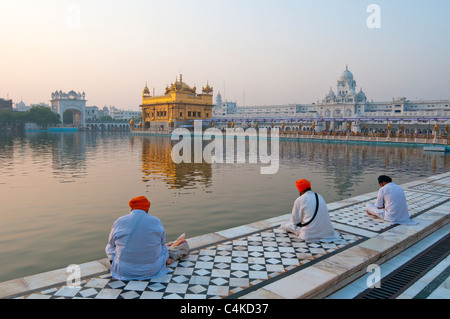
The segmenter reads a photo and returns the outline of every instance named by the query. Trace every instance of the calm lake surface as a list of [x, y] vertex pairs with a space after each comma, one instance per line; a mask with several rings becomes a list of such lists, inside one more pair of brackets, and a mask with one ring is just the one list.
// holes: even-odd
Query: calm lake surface
[[160, 219], [165, 227], [167, 240], [173, 240], [182, 232], [191, 237], [225, 229], [289, 213], [298, 194], [294, 184], [297, 179], [305, 178], [311, 181], [313, 190], [322, 194], [328, 203], [378, 190], [377, 175], [388, 174], [399, 184], [450, 171], [450, 157], [439, 153], [426, 153], [419, 147], [398, 147], [354, 144], [287, 141], [280, 142], [280, 164], [278, 173], [271, 175], [260, 175], [260, 167], [268, 164], [175, 164], [171, 159], [171, 150], [174, 143], [169, 137], [131, 135], [126, 132], [78, 132], [72, 133], [26, 132], [18, 135], [1, 133], [0, 138], [0, 282], [99, 259], [106, 257], [104, 250], [112, 224], [119, 217], [129, 212], [128, 201], [135, 196], [146, 195], [151, 202], [150, 213]]

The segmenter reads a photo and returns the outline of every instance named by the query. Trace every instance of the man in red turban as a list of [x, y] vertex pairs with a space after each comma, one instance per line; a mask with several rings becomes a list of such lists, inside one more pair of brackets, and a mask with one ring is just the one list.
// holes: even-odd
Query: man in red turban
[[300, 195], [294, 203], [292, 211], [291, 221], [282, 223], [281, 227], [287, 231], [292, 232], [298, 235], [300, 239], [309, 240], [327, 239], [331, 240], [339, 238], [339, 234], [334, 229], [331, 223], [327, 206], [325, 201], [321, 195], [311, 191], [311, 183], [305, 179], [296, 180], [296, 186]]
[[301, 195], [303, 191], [304, 193], [306, 189], [310, 189], [311, 188], [311, 184], [308, 180], [304, 179], [299, 179], [301, 180], [296, 181], [296, 186], [300, 193]]
[[134, 198], [129, 201], [129, 205], [131, 209], [131, 210], [138, 209], [148, 212], [151, 204], [145, 196], [139, 196]]
[[107, 255], [111, 263], [111, 274], [113, 278], [124, 280], [143, 280], [161, 276], [167, 274], [166, 262], [169, 256], [168, 248], [165, 244], [166, 240], [164, 227], [159, 219], [149, 214], [150, 202], [145, 196], [139, 196], [129, 200], [129, 205], [131, 209], [130, 213], [116, 220], [110, 232], [108, 243], [105, 249]]

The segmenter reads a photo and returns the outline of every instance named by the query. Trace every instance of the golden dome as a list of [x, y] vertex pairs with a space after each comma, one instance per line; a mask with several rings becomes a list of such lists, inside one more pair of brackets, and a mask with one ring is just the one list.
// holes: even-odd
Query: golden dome
[[143, 95], [150, 95], [150, 92], [148, 86], [147, 88], [147, 84], [146, 82], [145, 88], [143, 90]]
[[205, 94], [211, 94], [213, 92], [213, 88], [209, 86], [209, 85], [208, 81], [206, 86], [202, 88], [202, 92]]
[[165, 94], [168, 94], [174, 92], [184, 92], [191, 93], [195, 94], [196, 88], [197, 87], [192, 88], [188, 85], [182, 81], [182, 74], [180, 74], [180, 79], [179, 81], [177, 77], [175, 83], [171, 83], [170, 87], [166, 86], [166, 89]]

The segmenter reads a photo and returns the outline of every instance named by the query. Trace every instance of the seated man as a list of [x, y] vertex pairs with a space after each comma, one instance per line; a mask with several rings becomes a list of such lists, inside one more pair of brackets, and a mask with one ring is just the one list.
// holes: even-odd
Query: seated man
[[294, 204], [291, 217], [291, 221], [281, 225], [282, 228], [298, 235], [300, 239], [309, 240], [316, 240], [323, 239], [330, 240], [339, 239], [339, 234], [334, 229], [331, 223], [327, 206], [325, 201], [322, 196], [311, 191], [311, 186], [310, 182], [304, 179], [296, 181], [296, 185], [300, 195], [296, 200]]
[[418, 223], [410, 219], [405, 194], [401, 186], [395, 184], [389, 176], [382, 175], [378, 177], [378, 182], [381, 188], [379, 189], [377, 199], [375, 204], [370, 203], [366, 205], [367, 214], [375, 216], [389, 222], [397, 224], [416, 224]]
[[145, 196], [140, 196], [130, 200], [129, 205], [131, 209], [130, 213], [117, 219], [113, 225], [110, 233], [108, 243], [105, 249], [107, 255], [111, 263], [111, 274], [113, 278], [124, 280], [143, 280], [161, 276], [167, 273], [166, 262], [169, 256], [168, 248], [165, 244], [165, 231], [159, 219], [148, 214], [150, 203]]

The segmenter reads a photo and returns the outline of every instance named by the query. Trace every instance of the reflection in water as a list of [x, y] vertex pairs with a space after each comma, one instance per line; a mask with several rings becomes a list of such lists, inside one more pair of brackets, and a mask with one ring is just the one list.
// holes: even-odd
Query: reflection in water
[[377, 176], [381, 174], [391, 175], [396, 183], [400, 184], [428, 176], [450, 171], [449, 155], [424, 152], [421, 147], [391, 147], [379, 145], [285, 141], [280, 141], [280, 167], [275, 175], [260, 175], [260, 167], [267, 164], [243, 164], [173, 163], [171, 159], [172, 145], [177, 142], [161, 136], [135, 136], [125, 132], [89, 132], [67, 133], [34, 132], [18, 135], [0, 134], [0, 281], [65, 267], [70, 264], [87, 262], [104, 257], [104, 248], [112, 222], [129, 211], [128, 200], [138, 195], [147, 195], [152, 203], [151, 213], [161, 219], [166, 230], [167, 240], [173, 240], [183, 231], [190, 237], [221, 230], [288, 213], [298, 195], [294, 182], [301, 177], [312, 181], [313, 190], [322, 194], [328, 203], [378, 190]]
[[189, 164], [183, 163], [177, 164], [172, 161], [171, 154], [172, 147], [176, 142], [171, 140], [166, 137], [142, 137], [142, 167], [143, 176], [142, 181], [147, 182], [160, 177], [168, 187], [173, 189], [192, 188], [197, 188], [200, 184], [203, 188], [207, 188], [211, 183], [212, 170], [211, 165], [203, 161], [202, 163], [193, 163]]
[[399, 184], [410, 180], [411, 175], [419, 178], [447, 171], [450, 167], [449, 156], [441, 153], [427, 153], [420, 147], [397, 147], [378, 145], [338, 143], [325, 143], [315, 142], [301, 143], [294, 141], [285, 141], [280, 144], [280, 157], [283, 164], [291, 168], [303, 166], [320, 173], [328, 182], [325, 186], [334, 188], [339, 196], [336, 200], [353, 196], [359, 184], [368, 176], [377, 176], [383, 174], [391, 175]]
[[[86, 162], [86, 134], [60, 134], [57, 142], [52, 145], [53, 164], [54, 176], [61, 182], [73, 182], [78, 178], [85, 178], [87, 169]], [[54, 136], [55, 139], [58, 139], [58, 136]]]
[[27, 167], [21, 168], [21, 175], [28, 175], [35, 171], [40, 172], [46, 171], [50, 164], [54, 177], [62, 183], [73, 182], [78, 178], [86, 177], [86, 136], [79, 134], [51, 134], [47, 132], [38, 132], [40, 133], [27, 134], [15, 139], [7, 139], [4, 135], [0, 145], [0, 168], [2, 173], [13, 167], [14, 163], [18, 165], [26, 163], [30, 158], [32, 162], [27, 164]]

